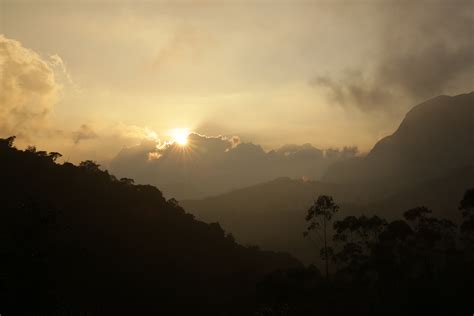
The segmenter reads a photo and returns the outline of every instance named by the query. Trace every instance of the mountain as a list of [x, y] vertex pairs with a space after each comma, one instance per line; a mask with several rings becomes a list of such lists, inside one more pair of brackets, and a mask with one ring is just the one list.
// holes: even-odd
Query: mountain
[[225, 194], [198, 200], [184, 200], [179, 202], [199, 219], [208, 222], [219, 222], [226, 230], [230, 231], [238, 241], [244, 244], [260, 246], [267, 249], [289, 252], [306, 262], [311, 262], [318, 259], [319, 255], [315, 252], [312, 244], [302, 236], [305, 226], [305, 220], [306, 211], [318, 194], [328, 194], [334, 196], [337, 201], [342, 199], [354, 201], [358, 199], [357, 191], [351, 186], [299, 180], [287, 178], [279, 178], [272, 181], [229, 192]]
[[311, 242], [302, 237], [302, 233], [305, 228], [305, 212], [319, 194], [330, 194], [341, 207], [338, 219], [348, 215], [375, 214], [390, 219], [401, 217], [404, 211], [415, 206], [426, 206], [433, 210], [436, 215], [459, 221], [458, 204], [465, 190], [474, 186], [474, 92], [453, 97], [441, 96], [423, 103], [415, 107], [408, 113], [397, 131], [392, 135], [378, 142], [367, 156], [350, 159], [333, 165], [321, 182], [293, 180], [288, 178], [282, 178], [216, 196], [198, 200], [185, 200], [180, 202], [198, 218], [207, 222], [219, 221], [227, 231], [231, 231], [237, 240], [245, 244], [255, 244], [270, 249], [289, 252], [305, 262], [311, 262], [319, 258]]
[[201, 314], [240, 315], [252, 304], [251, 298], [258, 282], [267, 274], [278, 269], [301, 267], [300, 262], [287, 254], [277, 253], [241, 246], [216, 223], [208, 224], [196, 220], [173, 200], [166, 200], [157, 188], [146, 185], [134, 185], [131, 179], [117, 179], [91, 161], [86, 161], [77, 166], [68, 163], [60, 164], [54, 162], [61, 154], [38, 151], [32, 147], [22, 152], [13, 147], [13, 138], [0, 140], [0, 300], [0, 305], [6, 314], [139, 314], [146, 313], [173, 315]]
[[399, 187], [418, 183], [444, 175], [455, 169], [466, 167], [474, 164], [474, 92], [453, 96], [439, 96], [415, 106], [408, 113], [395, 133], [379, 141], [373, 148], [366, 157], [351, 159], [333, 164], [328, 170], [322, 180], [326, 182], [337, 183], [353, 183], [368, 185], [373, 189], [381, 190]]

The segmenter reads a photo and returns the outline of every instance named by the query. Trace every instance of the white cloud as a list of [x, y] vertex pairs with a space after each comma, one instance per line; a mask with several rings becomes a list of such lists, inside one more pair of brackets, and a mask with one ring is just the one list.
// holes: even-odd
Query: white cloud
[[56, 80], [54, 72], [49, 63], [39, 55], [33, 51], [22, 46], [20, 42], [7, 38], [3, 35], [0, 35], [0, 116], [1, 123], [0, 130], [2, 136], [16, 135], [29, 139], [32, 135], [46, 126], [50, 115], [58, 99], [58, 94], [61, 89], [61, 85]]

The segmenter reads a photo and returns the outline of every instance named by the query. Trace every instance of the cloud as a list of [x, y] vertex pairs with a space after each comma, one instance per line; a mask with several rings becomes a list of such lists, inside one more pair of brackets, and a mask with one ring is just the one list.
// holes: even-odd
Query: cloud
[[380, 109], [388, 110], [384, 106], [390, 105], [391, 100], [394, 96], [388, 87], [382, 85], [381, 82], [376, 83], [376, 79], [367, 78], [362, 71], [356, 70], [346, 70], [340, 79], [334, 79], [329, 76], [320, 76], [312, 80], [312, 84], [319, 87], [328, 89], [326, 90], [329, 101], [345, 107], [357, 106], [356, 107], [363, 111], [368, 111]]
[[64, 78], [65, 79], [61, 81], [66, 83], [74, 88], [78, 92], [79, 88], [72, 78], [71, 74], [68, 70], [66, 64], [60, 56], [56, 54], [52, 54], [54, 55], [49, 56], [49, 66], [50, 64], [52, 68], [56, 68], [60, 71], [54, 72], [57, 74], [61, 74]]
[[80, 125], [75, 131], [65, 132], [53, 139], [51, 137], [49, 141], [57, 142], [56, 149], [60, 151], [69, 161], [76, 163], [88, 159], [97, 161], [106, 168], [109, 161], [123, 148], [131, 148], [149, 141], [154, 144], [158, 141], [156, 132], [149, 128], [126, 124], [119, 122], [118, 123], [103, 121], [98, 122], [90, 121]]
[[375, 7], [375, 13], [379, 18], [374, 27], [380, 30], [377, 40], [377, 45], [371, 52], [371, 61], [354, 68], [349, 68], [338, 76], [318, 74], [310, 83], [325, 90], [330, 101], [345, 107], [355, 107], [366, 112], [392, 110], [394, 106], [400, 105], [400, 99], [418, 102], [443, 93], [458, 93], [460, 89], [470, 90], [474, 82], [472, 74], [474, 67], [474, 43], [473, 39], [474, 11], [474, 2], [461, 0], [449, 2], [442, 1], [400, 2], [385, 1]]
[[53, 70], [47, 61], [43, 59], [35, 52], [22, 46], [20, 42], [7, 38], [3, 35], [0, 35], [0, 126], [0, 134], [4, 136], [13, 135], [29, 138], [36, 132], [41, 129], [47, 124], [48, 118], [54, 107], [58, 99], [58, 93], [62, 87], [56, 80]]
[[82, 124], [78, 130], [74, 132], [73, 133], [73, 138], [74, 144], [78, 144], [83, 140], [88, 140], [93, 139], [99, 137], [96, 133], [92, 128], [92, 127], [86, 124]]
[[148, 183], [156, 185], [169, 197], [186, 198], [216, 194], [284, 176], [309, 179], [319, 179], [328, 165], [336, 161], [354, 156], [358, 152], [353, 148], [324, 151], [307, 144], [301, 145], [286, 145], [278, 149], [266, 152], [260, 145], [242, 142], [238, 137], [208, 136], [192, 133], [188, 137], [188, 145], [184, 146], [177, 144], [150, 139], [143, 141], [138, 145], [122, 149], [109, 165], [110, 171], [120, 177], [128, 177], [133, 178], [140, 183]]

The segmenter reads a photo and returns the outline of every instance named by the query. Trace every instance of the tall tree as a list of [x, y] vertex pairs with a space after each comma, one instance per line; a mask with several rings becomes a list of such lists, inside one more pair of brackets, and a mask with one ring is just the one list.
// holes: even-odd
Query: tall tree
[[374, 249], [378, 243], [380, 234], [384, 231], [387, 224], [385, 220], [376, 216], [368, 217], [363, 215], [358, 217], [353, 216], [349, 216], [341, 220], [334, 222], [334, 234], [333, 238], [334, 242], [340, 246], [339, 249], [334, 250], [333, 260], [337, 264], [340, 271], [344, 270], [353, 274], [363, 273], [368, 267], [370, 257]]
[[328, 246], [328, 228], [331, 221], [335, 213], [339, 210], [339, 206], [335, 204], [335, 203], [332, 197], [327, 195], [320, 195], [318, 198], [308, 210], [307, 212], [306, 219], [308, 226], [306, 230], [303, 234], [306, 237], [310, 237], [311, 232], [314, 232], [323, 243], [323, 248], [321, 249], [321, 253], [325, 261], [326, 278], [329, 279], [329, 256], [332, 248]]
[[463, 221], [460, 228], [461, 232], [461, 237], [463, 241], [468, 248], [471, 252], [474, 248], [474, 188], [466, 191], [460, 204], [459, 208], [462, 212]]

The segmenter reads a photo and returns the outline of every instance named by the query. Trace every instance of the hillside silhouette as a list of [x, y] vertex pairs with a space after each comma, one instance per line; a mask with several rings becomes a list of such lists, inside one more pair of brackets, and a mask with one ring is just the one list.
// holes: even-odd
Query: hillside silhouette
[[59, 164], [55, 161], [61, 154], [38, 151], [33, 147], [24, 150], [15, 149], [12, 138], [0, 139], [0, 165], [1, 245], [0, 304], [2, 314], [86, 315], [161, 313], [167, 315], [200, 314], [243, 314], [251, 310], [256, 284], [267, 274], [278, 269], [302, 267], [297, 260], [286, 254], [262, 251], [255, 247], [245, 247], [236, 243], [231, 235], [225, 233], [218, 223], [206, 224], [196, 220], [179, 206], [176, 200], [165, 200], [159, 190], [152, 186], [134, 185], [132, 179], [117, 179], [91, 161], [85, 161], [78, 166], [68, 163]]

